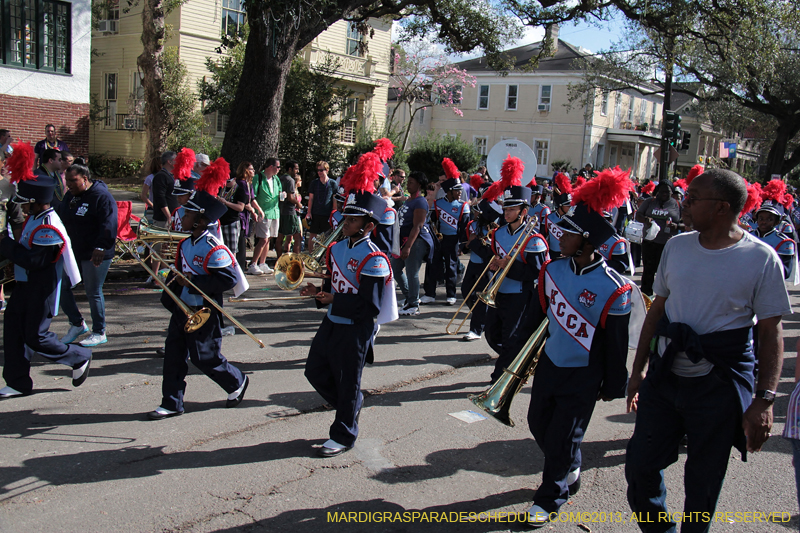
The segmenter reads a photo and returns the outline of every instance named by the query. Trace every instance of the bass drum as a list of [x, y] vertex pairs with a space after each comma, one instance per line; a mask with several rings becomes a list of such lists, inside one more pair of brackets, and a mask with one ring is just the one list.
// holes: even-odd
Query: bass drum
[[521, 181], [523, 186], [529, 186], [534, 179], [537, 167], [537, 159], [535, 154], [531, 148], [523, 142], [515, 139], [508, 139], [500, 142], [493, 146], [488, 154], [486, 164], [487, 170], [492, 180], [497, 181], [501, 179], [500, 173], [503, 161], [509, 156], [520, 158], [524, 165], [524, 169]]

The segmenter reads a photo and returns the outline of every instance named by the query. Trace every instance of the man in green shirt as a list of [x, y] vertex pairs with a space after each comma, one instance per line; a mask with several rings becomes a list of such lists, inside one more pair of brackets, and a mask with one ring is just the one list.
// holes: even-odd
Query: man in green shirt
[[254, 275], [270, 274], [274, 272], [266, 263], [266, 259], [269, 249], [269, 240], [278, 236], [280, 212], [279, 207], [279, 199], [282, 188], [280, 179], [276, 177], [281, 165], [277, 158], [268, 158], [262, 171], [255, 176], [253, 182], [254, 197], [258, 208], [255, 227], [255, 237], [259, 239], [254, 249], [252, 262], [246, 273]]

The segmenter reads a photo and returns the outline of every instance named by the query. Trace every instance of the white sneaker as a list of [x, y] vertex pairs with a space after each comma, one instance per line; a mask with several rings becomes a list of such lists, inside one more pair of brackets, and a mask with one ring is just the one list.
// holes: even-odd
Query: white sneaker
[[402, 316], [412, 316], [419, 315], [420, 313], [419, 307], [417, 306], [408, 307], [404, 306], [403, 308], [398, 311], [398, 314]]
[[260, 276], [264, 274], [255, 264], [251, 264], [246, 273], [252, 275]]
[[100, 334], [92, 333], [91, 335], [79, 343], [82, 347], [91, 347], [106, 343], [107, 343], [107, 338], [105, 334]]
[[435, 303], [435, 297], [432, 297], [425, 295], [420, 298], [420, 303], [422, 304], [426, 304]]
[[274, 270], [269, 267], [266, 263], [263, 263], [259, 265], [258, 266], [262, 273], [267, 274], [273, 274]]
[[533, 505], [528, 511], [528, 525], [534, 529], [542, 527], [547, 524], [550, 520], [549, 514], [541, 507], [537, 505]]
[[231, 336], [235, 335], [235, 330], [234, 326], [229, 326], [221, 329], [222, 336]]
[[89, 329], [84, 321], [78, 326], [71, 325], [66, 335], [61, 338], [61, 342], [65, 344], [69, 344], [73, 342], [80, 336], [84, 334], [89, 332]]
[[466, 341], [470, 341], [479, 340], [482, 336], [472, 331], [470, 331], [462, 337], [462, 340]]
[[451, 306], [456, 304], [456, 298], [452, 297], [454, 298], [447, 298], [446, 301], [447, 305], [451, 305]]
[[0, 399], [10, 398], [17, 396], [21, 396], [25, 395], [21, 392], [8, 386], [0, 389]]

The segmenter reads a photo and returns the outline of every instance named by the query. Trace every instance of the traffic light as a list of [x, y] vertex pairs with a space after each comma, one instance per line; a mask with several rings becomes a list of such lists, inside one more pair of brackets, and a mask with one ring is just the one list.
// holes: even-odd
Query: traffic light
[[680, 126], [681, 118], [676, 112], [670, 111], [666, 111], [665, 113], [664, 136], [670, 140], [670, 144], [676, 145], [679, 138], [681, 130]]
[[690, 146], [691, 134], [689, 131], [683, 131], [680, 145], [679, 150], [688, 150]]

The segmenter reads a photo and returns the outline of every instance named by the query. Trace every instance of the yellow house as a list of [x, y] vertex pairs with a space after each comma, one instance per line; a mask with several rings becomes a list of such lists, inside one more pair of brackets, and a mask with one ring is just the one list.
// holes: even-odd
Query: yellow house
[[[105, 120], [90, 126], [89, 153], [142, 159], [145, 153], [145, 138], [143, 116], [144, 100], [137, 60], [142, 51], [141, 36], [141, 2], [126, 13], [117, 7], [107, 11], [97, 30], [92, 32], [92, 44], [98, 55], [93, 59], [91, 75], [91, 95], [107, 110]], [[352, 29], [350, 24], [341, 20], [332, 25], [301, 52], [301, 56], [310, 66], [322, 61], [326, 53], [332, 54], [339, 64], [337, 75], [342, 83], [354, 92], [348, 106], [355, 119], [349, 122], [342, 131], [342, 143], [353, 143], [358, 126], [383, 128], [390, 67], [391, 22], [374, 19], [369, 21], [375, 35], [368, 42], [368, 51], [362, 55], [357, 44], [365, 37]], [[166, 21], [171, 30], [166, 46], [178, 48], [179, 59], [188, 67], [190, 87], [196, 90], [197, 81], [210, 74], [205, 67], [205, 58], [218, 56], [215, 49], [223, 32], [236, 32], [245, 21], [245, 11], [241, 0], [189, 0], [169, 14]], [[227, 116], [214, 113], [207, 116], [208, 132], [216, 142], [222, 143], [227, 125]]]
[[[411, 130], [416, 134], [432, 131], [443, 134], [460, 134], [463, 139], [474, 144], [477, 151], [485, 156], [496, 143], [506, 139], [517, 139], [529, 145], [537, 155], [537, 175], [541, 177], [553, 176], [552, 163], [556, 161], [569, 161], [571, 167], [580, 168], [589, 163], [595, 168], [619, 166], [632, 169], [632, 175], [641, 178], [657, 173], [656, 151], [660, 142], [660, 127], [663, 102], [660, 95], [647, 95], [648, 89], [619, 92], [596, 92], [586, 105], [567, 109], [569, 84], [581, 82], [583, 74], [575, 61], [589, 53], [555, 37], [556, 45], [550, 56], [542, 59], [534, 71], [513, 70], [501, 75], [488, 66], [483, 58], [467, 60], [456, 64], [477, 79], [475, 87], [462, 87], [461, 117], [447, 109], [434, 105]], [[540, 50], [541, 42], [509, 50], [516, 58], [518, 67], [525, 66]]]

